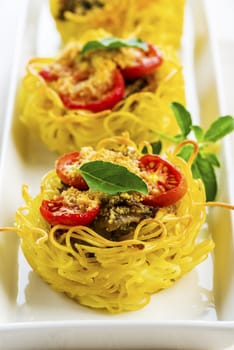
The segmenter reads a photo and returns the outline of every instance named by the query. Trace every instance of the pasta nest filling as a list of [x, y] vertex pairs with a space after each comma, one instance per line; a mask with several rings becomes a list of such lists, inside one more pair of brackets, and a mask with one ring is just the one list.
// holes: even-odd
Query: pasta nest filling
[[[16, 217], [16, 226], [17, 232], [21, 239], [21, 246], [27, 260], [34, 270], [57, 291], [63, 292], [83, 305], [97, 309], [105, 309], [112, 313], [116, 313], [140, 309], [149, 302], [152, 294], [171, 286], [180, 278], [202, 262], [213, 249], [214, 243], [209, 237], [199, 236], [206, 217], [205, 200], [205, 191], [201, 181], [193, 179], [189, 165], [183, 160], [175, 155], [175, 152], [167, 152], [165, 156], [168, 161], [179, 169], [187, 181], [188, 189], [185, 195], [173, 205], [158, 208], [154, 216], [141, 220], [127, 235], [114, 240], [94, 230], [91, 225], [83, 226], [49, 225], [40, 214], [40, 206], [43, 200], [57, 196], [61, 182], [55, 170], [50, 171], [42, 180], [40, 193], [35, 197], [31, 197], [26, 186], [23, 187], [23, 196], [26, 204], [17, 210]], [[99, 143], [99, 147], [103, 147], [113, 149], [113, 139]]]
[[[145, 79], [138, 79], [136, 83], [127, 84], [124, 97], [111, 109], [107, 109], [97, 112], [79, 109], [69, 109], [63, 103], [57, 90], [59, 84], [59, 88], [67, 93], [79, 93], [71, 89], [71, 83], [65, 71], [64, 75], [66, 79], [62, 83], [62, 79], [49, 83], [38, 73], [47, 66], [60, 66], [68, 60], [71, 66], [76, 58], [77, 52], [85, 42], [99, 38], [104, 35], [103, 31], [88, 32], [79, 43], [75, 42], [70, 43], [57, 58], [34, 58], [27, 64], [27, 71], [21, 83], [19, 94], [19, 109], [21, 121], [31, 130], [36, 133], [49, 150], [54, 151], [60, 154], [81, 148], [86, 145], [95, 146], [101, 139], [119, 134], [128, 130], [131, 138], [138, 143], [144, 140], [154, 142], [158, 140], [160, 132], [173, 136], [179, 129], [175, 118], [170, 106], [171, 101], [177, 101], [184, 105], [185, 101], [184, 83], [182, 69], [177, 56], [173, 50], [166, 48], [159, 47], [163, 58], [162, 64], [151, 74]], [[92, 59], [97, 67], [93, 83], [96, 90], [92, 93], [90, 86], [83, 90], [84, 97], [88, 94], [96, 95], [98, 88], [103, 93], [99, 85], [102, 84], [103, 89], [109, 88], [103, 81], [108, 80], [107, 67], [117, 66], [112, 57], [106, 55], [101, 51]], [[164, 141], [165, 148], [169, 142]], [[119, 57], [115, 53], [115, 60]]]
[[132, 0], [128, 1], [124, 0], [102, 0], [74, 1], [66, 2], [58, 0], [50, 0], [50, 8], [56, 24], [57, 29], [61, 36], [62, 40], [66, 43], [71, 40], [78, 39], [89, 29], [97, 29], [102, 28], [112, 33], [116, 36], [122, 37], [126, 37], [130, 35], [134, 35], [140, 37], [144, 40], [157, 44], [170, 46], [177, 49], [180, 45], [180, 42], [183, 29], [184, 9], [185, 0], [179, 0], [175, 1], [171, 0]]

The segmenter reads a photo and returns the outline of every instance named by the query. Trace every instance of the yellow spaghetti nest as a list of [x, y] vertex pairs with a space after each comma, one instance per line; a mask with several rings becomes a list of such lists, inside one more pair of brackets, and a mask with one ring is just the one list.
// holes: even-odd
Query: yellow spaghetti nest
[[42, 179], [41, 192], [33, 199], [29, 194], [25, 185], [23, 189], [23, 196], [26, 202], [25, 206], [18, 209], [16, 216], [16, 224], [17, 232], [22, 240], [22, 249], [29, 263], [37, 273], [57, 291], [63, 292], [83, 305], [98, 309], [105, 309], [112, 313], [134, 310], [141, 308], [149, 302], [151, 294], [171, 286], [181, 277], [205, 259], [214, 246], [213, 241], [209, 239], [199, 239], [199, 233], [206, 217], [204, 188], [200, 180], [193, 180], [189, 165], [172, 153], [168, 153], [166, 158], [180, 170], [186, 178], [188, 186], [188, 190], [184, 197], [172, 206], [159, 209], [154, 218], [145, 219], [140, 222], [130, 236], [123, 240], [113, 241], [105, 238], [90, 228], [82, 226], [69, 227], [63, 225], [49, 226], [40, 214], [39, 208], [43, 199], [53, 198], [57, 193], [60, 180], [53, 170]]
[[[74, 110], [66, 108], [62, 102], [57, 92], [51, 88], [43, 78], [39, 75], [39, 71], [45, 66], [55, 62], [55, 58], [34, 58], [28, 63], [27, 72], [21, 83], [19, 98], [20, 112], [22, 121], [27, 127], [38, 135], [43, 143], [47, 146], [49, 150], [63, 153], [78, 149], [86, 145], [95, 146], [100, 139], [116, 135], [128, 130], [131, 138], [137, 143], [147, 139], [149, 142], [158, 141], [158, 132], [162, 132], [172, 136], [179, 130], [174, 116], [170, 108], [171, 101], [177, 101], [183, 104], [185, 103], [184, 85], [182, 69], [177, 56], [174, 52], [168, 49], [162, 49], [163, 63], [158, 67], [154, 74], [155, 88], [151, 91], [142, 91], [133, 93], [121, 101], [111, 110], [110, 109], [95, 113], [85, 110]], [[100, 31], [95, 34], [92, 32], [91, 36], [86, 34], [84, 41], [100, 37]], [[72, 51], [77, 44], [71, 42], [68, 49]]]
[[147, 41], [157, 44], [171, 46], [175, 48], [179, 47], [183, 28], [184, 8], [184, 0], [128, 0], [118, 0], [86, 1], [86, 4], [89, 3], [89, 8], [85, 8], [81, 1], [73, 1], [73, 4], [69, 6], [68, 1], [50, 0], [51, 12], [55, 20], [57, 28], [64, 43], [78, 38], [86, 31], [91, 28], [95, 29], [102, 28], [117, 36], [124, 37], [131, 35], [136, 35]]

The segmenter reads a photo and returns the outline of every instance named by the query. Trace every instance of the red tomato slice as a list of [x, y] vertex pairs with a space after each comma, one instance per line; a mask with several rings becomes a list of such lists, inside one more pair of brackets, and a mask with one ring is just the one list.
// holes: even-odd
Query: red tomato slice
[[102, 98], [98, 100], [91, 100], [84, 103], [79, 101], [79, 97], [78, 96], [76, 100], [72, 100], [69, 95], [65, 95], [61, 93], [60, 92], [60, 97], [64, 105], [69, 109], [82, 109], [89, 110], [93, 112], [99, 112], [107, 109], [111, 109], [123, 98], [124, 94], [125, 85], [123, 77], [121, 72], [117, 69], [113, 71], [113, 82], [111, 90], [104, 94]]
[[57, 160], [56, 165], [56, 172], [60, 179], [66, 184], [70, 186], [72, 186], [81, 190], [85, 190], [89, 189], [87, 184], [79, 172], [78, 167], [79, 169], [80, 163], [80, 154], [77, 150], [73, 152], [67, 153], [63, 155]]
[[146, 52], [142, 50], [142, 56], [137, 58], [133, 65], [125, 67], [125, 68], [121, 70], [123, 75], [125, 79], [129, 80], [133, 80], [137, 78], [140, 78], [155, 71], [156, 68], [161, 65], [161, 64], [163, 60], [160, 52], [153, 45], [149, 44], [148, 45], [148, 51], [146, 51]]
[[69, 207], [64, 203], [62, 197], [61, 199], [51, 200], [43, 200], [40, 209], [41, 214], [47, 222], [51, 225], [60, 225], [58, 224], [71, 226], [82, 225], [87, 225], [92, 222], [97, 215], [99, 211], [99, 206], [96, 207], [85, 212], [81, 212], [78, 207]]
[[58, 74], [55, 73], [48, 69], [44, 69], [40, 71], [39, 74], [42, 78], [48, 82], [56, 81], [59, 77]]
[[181, 172], [175, 167], [170, 163], [163, 159], [157, 155], [150, 155], [148, 154], [143, 156], [139, 159], [142, 170], [146, 171], [146, 180], [148, 176], [148, 178], [155, 183], [155, 188], [151, 189], [149, 194], [145, 196], [144, 203], [147, 205], [155, 207], [159, 207], [168, 206], [175, 203], [184, 196], [187, 191], [187, 183], [185, 178]]

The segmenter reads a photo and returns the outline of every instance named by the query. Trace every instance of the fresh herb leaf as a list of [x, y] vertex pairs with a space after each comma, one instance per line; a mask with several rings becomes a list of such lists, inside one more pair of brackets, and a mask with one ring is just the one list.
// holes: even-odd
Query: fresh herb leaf
[[179, 143], [185, 140], [186, 138], [186, 136], [182, 134], [178, 134], [174, 136], [173, 140], [175, 143]]
[[[161, 141], [158, 141], [154, 142], [150, 143], [150, 144], [152, 148], [152, 153], [155, 154], [160, 154], [162, 147], [162, 143]], [[145, 146], [142, 151], [143, 154], [147, 154], [148, 153], [147, 151], [147, 147]]]
[[148, 47], [146, 43], [139, 39], [130, 38], [126, 39], [121, 39], [113, 37], [107, 37], [109, 38], [104, 38], [97, 40], [93, 40], [86, 43], [83, 47], [80, 53], [82, 55], [86, 53], [91, 50], [104, 49], [117, 49], [123, 47], [133, 47], [141, 49], [147, 52], [148, 48]]
[[192, 125], [191, 130], [193, 131], [197, 141], [200, 142], [202, 142], [204, 137], [204, 133], [203, 129], [199, 126], [195, 125]]
[[225, 136], [233, 131], [234, 131], [234, 118], [231, 116], [224, 116], [220, 117], [212, 123], [210, 127], [206, 132], [204, 136], [204, 141], [215, 142], [219, 140]]
[[194, 149], [193, 145], [189, 144], [188, 144], [184, 146], [177, 155], [182, 158], [186, 161], [188, 161], [192, 154]]
[[85, 163], [79, 168], [79, 170], [87, 183], [90, 189], [94, 190], [98, 190], [108, 194], [116, 194], [120, 192], [124, 192], [133, 191], [139, 192], [143, 194], [147, 194], [148, 192], [147, 185], [140, 177], [133, 173], [129, 171], [126, 167], [109, 162], [98, 160]]
[[216, 154], [208, 152], [202, 152], [203, 157], [212, 165], [216, 167], [220, 167], [220, 163], [216, 155]]
[[206, 201], [212, 201], [215, 199], [217, 191], [217, 182], [215, 173], [212, 164], [204, 158], [199, 154], [198, 154], [192, 165], [192, 169], [193, 177], [197, 179], [200, 178], [203, 182], [205, 188], [206, 196]]
[[[197, 125], [192, 125], [192, 119], [190, 114], [183, 105], [177, 102], [172, 102], [171, 107], [181, 132], [181, 134], [170, 136], [161, 132], [156, 134], [160, 139], [164, 139], [176, 144], [189, 139], [190, 133], [194, 132], [191, 138], [192, 139], [196, 138], [199, 150], [197, 156], [194, 160], [192, 166], [193, 178], [201, 178], [204, 184], [206, 192], [206, 200], [209, 201], [214, 200], [217, 190], [217, 182], [214, 168], [220, 166], [220, 163], [215, 153], [207, 152], [207, 149], [212, 149], [209, 146], [234, 131], [234, 118], [228, 115], [217, 118], [206, 131]], [[193, 146], [185, 144], [179, 152], [178, 155], [185, 160], [188, 161], [193, 151]]]
[[192, 124], [192, 119], [190, 113], [186, 110], [184, 106], [179, 103], [175, 102], [171, 102], [171, 107], [175, 116], [175, 117], [183, 135], [186, 136], [190, 133]]

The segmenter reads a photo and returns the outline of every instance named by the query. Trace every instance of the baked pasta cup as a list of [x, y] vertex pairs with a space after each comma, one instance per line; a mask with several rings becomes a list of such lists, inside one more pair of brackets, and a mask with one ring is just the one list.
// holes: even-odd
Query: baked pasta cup
[[[144, 76], [132, 77], [136, 72], [129, 69], [126, 65], [130, 56], [136, 54], [145, 55], [141, 49], [129, 47], [122, 47], [114, 49], [101, 49], [91, 50], [83, 55], [79, 56], [82, 49], [94, 41], [104, 32], [100, 31], [90, 36], [86, 34], [84, 41], [71, 43], [55, 58], [32, 58], [27, 66], [27, 72], [21, 84], [19, 97], [21, 120], [29, 129], [37, 133], [44, 144], [52, 151], [63, 153], [78, 149], [86, 145], [95, 146], [98, 141], [106, 137], [116, 135], [128, 130], [132, 139], [137, 143], [143, 140], [148, 140], [153, 142], [158, 140], [158, 132], [174, 135], [179, 129], [170, 107], [170, 102], [175, 100], [183, 104], [185, 103], [184, 85], [182, 69], [177, 55], [172, 51], [166, 48], [159, 49], [154, 46], [134, 39], [129, 40], [150, 47], [149, 52], [153, 51], [152, 55], [156, 58], [156, 66], [152, 72], [147, 72], [148, 67], [136, 71]], [[87, 73], [86, 65], [92, 65], [92, 73]], [[107, 35], [99, 40], [109, 40]], [[126, 78], [126, 74], [130, 74], [131, 78]], [[151, 56], [145, 61], [151, 60]], [[122, 44], [128, 42], [123, 40]]]
[[[115, 313], [140, 309], [149, 302], [152, 294], [171, 286], [180, 278], [205, 259], [214, 246], [212, 239], [199, 238], [199, 234], [206, 217], [205, 194], [202, 182], [191, 177], [190, 164], [177, 157], [174, 153], [167, 153], [165, 158], [150, 154], [143, 155], [133, 142], [123, 136], [100, 142], [95, 151], [92, 147], [84, 147], [78, 152], [62, 155], [56, 163], [56, 170], [52, 170], [42, 179], [40, 193], [34, 198], [29, 195], [27, 186], [23, 187], [24, 206], [18, 209], [16, 216], [16, 230], [21, 239], [21, 246], [27, 260], [34, 270], [56, 291], [63, 292], [83, 305], [97, 309], [102, 309]], [[112, 167], [116, 164], [127, 173], [124, 177], [118, 173], [118, 185], [122, 186], [129, 174], [141, 179], [147, 185], [148, 193], [129, 186], [130, 191], [105, 193], [92, 187], [84, 175], [97, 165], [101, 167], [101, 174], [105, 173], [103, 166], [110, 166], [113, 172], [108, 178], [108, 182], [113, 184], [112, 174], [116, 174]]]
[[50, 0], [50, 4], [51, 12], [55, 21], [57, 29], [61, 36], [63, 42], [67, 43], [69, 41], [78, 39], [86, 31], [90, 29], [97, 29], [102, 28], [112, 33], [116, 36], [125, 37], [133, 34], [138, 36], [145, 40], [156, 44], [167, 45], [177, 48], [179, 47], [183, 28], [184, 8], [184, 0], [132, 0], [128, 1], [122, 0], [108, 0], [70, 1]]

